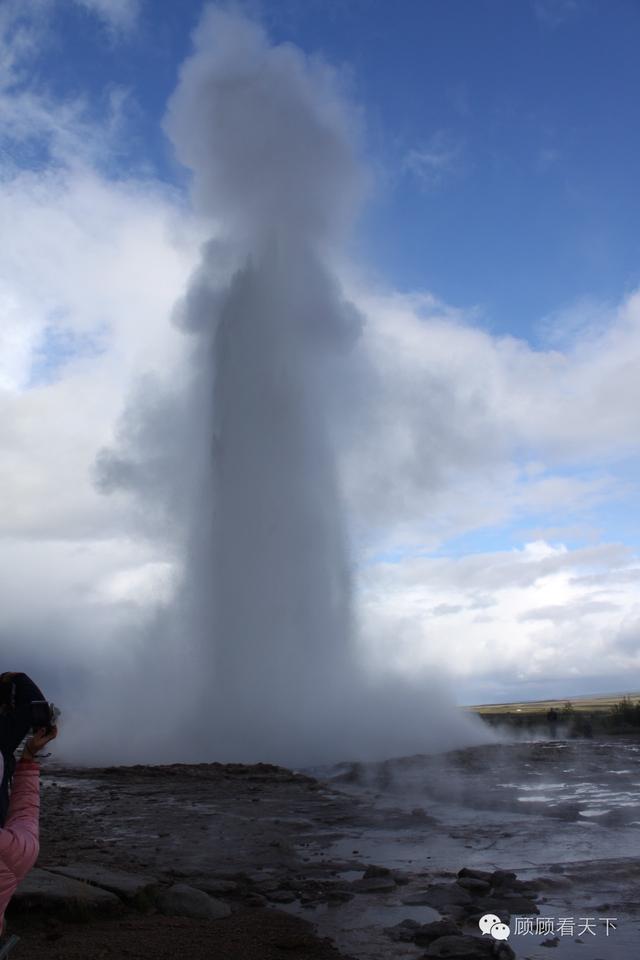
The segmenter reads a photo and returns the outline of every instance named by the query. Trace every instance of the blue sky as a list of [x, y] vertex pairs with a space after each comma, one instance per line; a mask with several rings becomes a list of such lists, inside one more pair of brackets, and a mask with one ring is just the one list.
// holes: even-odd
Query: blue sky
[[[339, 463], [356, 546], [359, 616], [372, 658], [412, 673], [436, 654], [455, 676], [461, 701], [543, 696], [549, 688], [588, 692], [640, 684], [640, 539], [638, 469], [640, 462], [640, 194], [636, 183], [640, 146], [640, 5], [631, 0], [328, 0], [266, 0], [241, 7], [264, 24], [272, 44], [287, 42], [338, 67], [343, 89], [360, 116], [359, 153], [370, 178], [369, 194], [348, 251], [341, 251], [341, 283], [366, 320], [362, 350], [381, 378], [369, 401], [376, 428], [358, 435]], [[8, 0], [0, 10], [0, 217], [11, 226], [0, 249], [0, 438], [5, 454], [0, 497], [16, 507], [0, 524], [0, 599], [16, 626], [58, 618], [67, 635], [81, 637], [84, 623], [95, 624], [104, 650], [144, 598], [165, 594], [176, 554], [131, 504], [99, 494], [91, 480], [97, 451], [114, 441], [127, 399], [147, 375], [173, 387], [185, 340], [170, 320], [198, 259], [203, 227], [190, 208], [189, 175], [178, 163], [161, 124], [202, 10], [200, 2], [163, 0]], [[19, 598], [36, 594], [35, 609]]]
[[[545, 335], [542, 321], [580, 299], [615, 300], [638, 284], [640, 196], [632, 157], [640, 155], [640, 117], [638, 113], [640, 8], [631, 0], [613, 0], [605, 5], [594, 0], [452, 0], [403, 0], [390, 16], [387, 0], [311, 0], [307, 3], [281, 1], [254, 5], [276, 41], [290, 41], [343, 67], [352, 96], [363, 110], [365, 159], [375, 176], [374, 190], [359, 231], [359, 253], [396, 289], [426, 288], [453, 306], [477, 307], [479, 320], [497, 332], [508, 332], [540, 342]], [[151, 163], [160, 177], [181, 180], [159, 125], [202, 4], [158, 0], [141, 8], [136, 28], [109, 40], [100, 21], [73, 4], [58, 11], [58, 31], [40, 60], [41, 74], [61, 96], [82, 93], [101, 106], [115, 86], [129, 91], [128, 142], [119, 159], [124, 168], [132, 162]]]

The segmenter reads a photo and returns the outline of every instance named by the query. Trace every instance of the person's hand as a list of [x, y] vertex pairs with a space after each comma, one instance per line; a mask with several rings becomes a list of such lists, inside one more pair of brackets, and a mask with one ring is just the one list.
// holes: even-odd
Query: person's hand
[[54, 724], [48, 732], [45, 727], [39, 728], [36, 732], [27, 742], [23, 752], [23, 756], [34, 758], [37, 753], [49, 742], [57, 736], [57, 728]]

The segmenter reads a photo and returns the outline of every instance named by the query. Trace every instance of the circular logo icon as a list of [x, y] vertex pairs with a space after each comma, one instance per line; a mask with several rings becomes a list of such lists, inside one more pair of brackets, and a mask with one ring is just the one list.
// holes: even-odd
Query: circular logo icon
[[510, 934], [510, 929], [508, 925], [502, 922], [498, 916], [491, 914], [485, 914], [480, 918], [479, 923], [480, 929], [484, 935], [490, 935], [497, 940], [507, 940]]

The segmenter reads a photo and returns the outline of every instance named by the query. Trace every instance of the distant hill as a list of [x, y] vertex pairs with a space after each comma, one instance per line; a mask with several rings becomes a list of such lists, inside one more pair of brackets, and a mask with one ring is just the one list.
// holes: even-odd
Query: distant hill
[[508, 703], [494, 703], [469, 706], [464, 708], [469, 711], [481, 714], [519, 713], [533, 714], [547, 711], [552, 708], [560, 711], [569, 703], [575, 711], [609, 711], [617, 704], [626, 699], [636, 702], [640, 699], [640, 692], [621, 692], [606, 694], [574, 696], [558, 699], [523, 701]]

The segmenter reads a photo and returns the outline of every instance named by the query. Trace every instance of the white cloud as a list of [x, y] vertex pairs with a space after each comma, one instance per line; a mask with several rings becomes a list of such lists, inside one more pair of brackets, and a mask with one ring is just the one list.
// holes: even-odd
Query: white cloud
[[[551, 682], [583, 678], [583, 691], [594, 688], [602, 676], [622, 676], [640, 667], [640, 634], [638, 623], [637, 579], [640, 575], [640, 565], [628, 549], [612, 544], [577, 551], [540, 542], [528, 544], [521, 549], [456, 558], [411, 557], [394, 564], [378, 564], [364, 571], [363, 617], [366, 632], [377, 639], [376, 652], [382, 665], [391, 655], [397, 669], [410, 674], [424, 665], [445, 665], [457, 678], [461, 697], [483, 686], [495, 694], [507, 686], [515, 697], [519, 684], [539, 683], [542, 689]], [[587, 571], [600, 571], [607, 579], [597, 586], [579, 575]]]
[[[462, 677], [498, 677], [503, 687], [555, 675], [592, 677], [637, 668], [637, 562], [626, 548], [607, 543], [597, 509], [630, 492], [617, 464], [639, 455], [640, 292], [613, 308], [590, 305], [587, 324], [580, 307], [559, 342], [539, 351], [520, 339], [493, 336], [469, 318], [426, 295], [400, 296], [363, 283], [343, 266], [345, 289], [367, 319], [351, 411], [345, 410], [340, 435], [342, 476], [360, 559], [363, 639], [371, 658], [410, 671], [437, 658]], [[60, 106], [43, 93], [12, 86], [36, 35], [24, 27], [14, 59], [4, 49], [2, 103], [8, 117], [4, 143], [12, 148], [0, 167], [0, 219], [12, 229], [0, 252], [0, 500], [9, 505], [0, 518], [0, 602], [6, 648], [39, 650], [46, 630], [59, 656], [87, 658], [92, 644], [104, 651], [125, 650], [145, 611], [164, 601], [172, 584], [173, 547], [126, 499], [97, 493], [91, 476], [97, 452], [112, 440], [126, 400], [146, 371], [164, 388], [180, 392], [185, 336], [169, 320], [195, 261], [201, 234], [174, 193], [151, 179], [109, 180], [97, 170], [95, 158], [107, 149], [102, 134], [87, 122], [82, 103]], [[545, 543], [451, 559], [419, 556], [457, 536], [514, 522], [589, 529], [590, 546], [579, 551]], [[35, 136], [50, 143], [50, 163], [38, 172], [20, 169], [19, 146]], [[66, 359], [46, 350], [48, 330], [71, 337], [77, 348]], [[443, 146], [421, 165], [439, 175], [448, 169]], [[48, 374], [33, 383], [44, 345]], [[381, 550], [397, 553], [396, 563], [375, 561]], [[354, 395], [365, 385], [365, 404]]]
[[[138, 523], [134, 506], [119, 497], [106, 498], [96, 490], [93, 480], [96, 452], [110, 441], [132, 386], [150, 372], [157, 378], [180, 375], [179, 356], [186, 337], [170, 323], [171, 312], [195, 260], [198, 235], [168, 191], [148, 183], [112, 183], [87, 170], [58, 171], [54, 174], [24, 174], [0, 185], [0, 218], [12, 226], [11, 243], [3, 246], [0, 261], [0, 327], [4, 337], [0, 375], [0, 442], [3, 452], [0, 474], [0, 497], [6, 506], [0, 525], [0, 566], [12, 575], [2, 577], [3, 637], [23, 636], [45, 617], [49, 600], [53, 617], [66, 621], [58, 636], [103, 635], [116, 634], [129, 603], [123, 583], [140, 584], [141, 596], [154, 596], [136, 580], [154, 569], [150, 564], [171, 561], [171, 548], [134, 539]], [[49, 354], [50, 374], [35, 386], [29, 381], [47, 329], [86, 335], [96, 348], [60, 359]], [[96, 615], [97, 594], [104, 598]], [[104, 601], [108, 595], [113, 601], [109, 610]], [[22, 632], [16, 633], [21, 612]]]
[[[564, 524], [576, 512], [582, 525], [626, 486], [616, 473], [616, 457], [638, 455], [638, 387], [634, 372], [640, 353], [640, 296], [632, 296], [564, 350], [537, 351], [523, 341], [496, 338], [427, 296], [402, 297], [364, 289], [350, 277], [344, 282], [367, 319], [365, 335], [367, 401], [344, 421], [342, 468], [351, 515], [359, 535], [362, 584], [361, 624], [370, 659], [411, 671], [436, 656], [455, 672], [490, 681], [498, 663], [501, 688], [565, 672], [595, 676], [605, 660], [611, 673], [632, 667], [637, 566], [625, 548], [596, 541], [581, 551], [546, 545], [447, 560], [415, 555], [475, 529], [561, 512]], [[141, 611], [161, 602], [171, 584], [172, 543], [147, 537], [167, 530], [140, 524], [135, 505], [120, 496], [106, 497], [96, 491], [91, 475], [97, 452], [112, 440], [124, 404], [142, 373], [151, 370], [160, 385], [180, 390], [182, 348], [189, 340], [169, 320], [195, 259], [199, 235], [172, 193], [150, 182], [113, 183], [86, 168], [15, 176], [0, 186], [0, 217], [14, 225], [12, 243], [1, 251], [0, 288], [11, 341], [3, 353], [0, 428], [3, 457], [0, 496], [12, 509], [4, 512], [0, 532], [0, 565], [7, 572], [1, 598], [13, 636], [37, 633], [50, 615], [77, 644], [86, 628], [103, 651], [141, 622]], [[50, 379], [31, 385], [31, 372], [45, 330], [51, 325], [93, 338], [99, 348], [52, 366]], [[398, 551], [397, 563], [374, 562], [379, 550]]]
[[367, 320], [365, 344], [372, 372], [366, 413], [345, 455], [345, 473], [351, 501], [360, 519], [359, 529], [374, 541], [377, 525], [383, 547], [386, 539], [435, 547], [445, 538], [471, 529], [560, 510], [580, 514], [599, 504], [629, 495], [632, 489], [616, 471], [616, 464], [640, 454], [637, 411], [640, 407], [640, 383], [635, 372], [640, 361], [640, 294], [633, 294], [615, 310], [604, 309], [598, 330], [576, 339], [564, 350], [536, 350], [526, 342], [507, 337], [495, 337], [428, 298], [377, 294], [351, 281], [351, 292]]
[[[0, 132], [0, 181], [7, 181], [22, 171], [85, 166], [107, 169], [120, 145], [119, 140], [127, 123], [128, 92], [114, 86], [97, 116], [97, 104], [91, 103], [81, 94], [57, 99], [34, 67], [40, 53], [48, 47], [55, 32], [55, 13], [60, 8], [59, 0], [3, 0], [0, 10], [0, 113], [3, 117]], [[124, 30], [131, 22], [138, 4], [121, 0], [72, 0], [102, 15], [112, 30]]]

